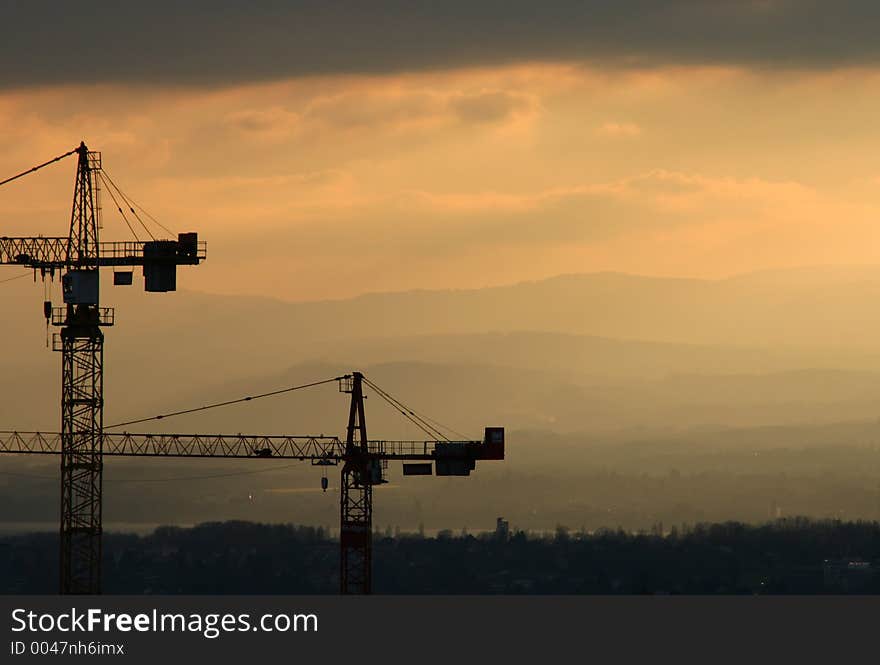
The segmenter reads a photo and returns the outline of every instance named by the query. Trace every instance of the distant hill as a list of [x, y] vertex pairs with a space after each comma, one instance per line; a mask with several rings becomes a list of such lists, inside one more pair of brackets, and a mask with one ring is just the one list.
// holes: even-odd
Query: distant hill
[[[257, 391], [294, 377], [313, 378], [317, 372], [384, 367], [390, 379], [428, 411], [474, 430], [492, 417], [520, 427], [541, 426], [565, 431], [711, 423], [749, 425], [871, 417], [878, 409], [876, 371], [880, 370], [880, 294], [880, 269], [870, 267], [822, 268], [759, 273], [722, 280], [666, 279], [603, 273], [567, 276], [497, 288], [370, 294], [347, 300], [300, 303], [196, 293], [145, 294], [138, 288], [104, 287], [106, 303], [118, 306], [116, 327], [107, 331], [106, 377], [108, 420], [211, 396], [224, 398], [239, 388]], [[45, 324], [41, 316], [42, 286], [27, 279], [4, 284], [0, 293], [7, 316], [0, 331], [0, 371], [5, 399], [0, 400], [0, 424], [4, 427], [56, 427], [60, 359], [44, 347]], [[280, 414], [256, 411], [262, 420], [236, 415], [236, 423], [289, 427]], [[217, 413], [206, 425], [233, 424]]]
[[[880, 291], [880, 267], [801, 269], [750, 274], [722, 280], [672, 279], [605, 273], [560, 276], [546, 280], [482, 289], [369, 294], [346, 300], [291, 303], [268, 298], [214, 295], [181, 291], [175, 294], [143, 294], [139, 288], [104, 288], [105, 301], [119, 306], [117, 338], [125, 337], [120, 331], [138, 329], [138, 342], [146, 347], [144, 333], [160, 335], [160, 341], [169, 341], [168, 332], [174, 331], [177, 346], [187, 351], [192, 343], [208, 352], [221, 340], [238, 339], [242, 356], [254, 353], [255, 343], [290, 352], [301, 344], [331, 340], [522, 331], [536, 331], [685, 344], [762, 347], [785, 345], [827, 351], [844, 348], [880, 351], [880, 309], [876, 305]], [[0, 296], [12, 315], [2, 335], [32, 330], [39, 327], [43, 287], [23, 280], [3, 285]]]
[[[504, 425], [509, 430], [508, 461], [478, 471], [480, 481], [439, 479], [420, 484], [394, 474], [392, 486], [383, 488], [381, 524], [490, 527], [499, 514], [541, 529], [557, 523], [646, 526], [658, 520], [764, 519], [777, 503], [806, 515], [876, 515], [880, 505], [876, 480], [880, 394], [880, 271], [870, 268], [757, 273], [720, 281], [660, 279], [609, 274], [578, 275], [491, 289], [365, 295], [349, 300], [306, 303], [183, 292], [161, 295], [105, 286], [106, 302], [117, 306], [117, 327], [106, 331], [106, 424], [261, 392], [359, 369], [412, 407], [470, 437], [479, 437], [485, 425]], [[315, 469], [303, 464], [259, 469], [259, 461], [108, 460], [108, 519], [143, 524], [165, 519], [179, 523], [218, 517], [336, 524], [338, 497], [320, 492]], [[42, 286], [25, 279], [0, 285], [5, 324], [0, 327], [0, 429], [58, 429], [60, 357], [45, 348]], [[131, 427], [132, 431], [228, 432], [342, 434], [348, 403], [332, 384], [308, 391]], [[57, 460], [0, 458], [0, 489], [10, 521], [53, 522], [57, 508]], [[374, 438], [425, 436], [368, 392], [367, 429]], [[152, 482], [214, 474], [219, 480]], [[228, 468], [259, 474], [226, 478]], [[467, 524], [452, 523], [465, 512], [474, 518]], [[822, 451], [802, 455], [805, 445]]]
[[[679, 375], [643, 380], [606, 380], [564, 371], [539, 370], [480, 364], [391, 362], [360, 366], [371, 379], [411, 407], [470, 437], [480, 437], [484, 426], [499, 424], [513, 429], [532, 429], [606, 436], [635, 431], [654, 433], [709, 427], [759, 427], [775, 425], [824, 424], [850, 420], [872, 420], [880, 416], [880, 373], [830, 370], [807, 370], [767, 374]], [[335, 384], [292, 394], [144, 425], [175, 432], [192, 428], [204, 432], [343, 433], [347, 415], [347, 396], [337, 394]], [[283, 386], [299, 384], [345, 373], [348, 364], [309, 363], [276, 373], [225, 382], [189, 392], [181, 388], [135, 405], [117, 400], [107, 409], [109, 422], [218, 401]], [[425, 436], [368, 389], [368, 428], [374, 438], [421, 438]]]

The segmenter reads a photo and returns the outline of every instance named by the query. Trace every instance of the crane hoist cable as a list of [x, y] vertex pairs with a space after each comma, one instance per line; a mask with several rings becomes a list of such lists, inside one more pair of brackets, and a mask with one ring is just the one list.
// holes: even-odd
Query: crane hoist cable
[[227, 406], [291, 392], [298, 390], [321, 385], [341, 380], [346, 377], [341, 376], [314, 382], [288, 387], [264, 393], [206, 405], [177, 411], [164, 414], [117, 423], [110, 425], [105, 425], [103, 429], [109, 429], [156, 420]]
[[6, 179], [0, 182], [0, 186], [4, 185], [24, 176], [25, 175], [32, 173], [63, 159], [76, 153], [78, 149], [74, 149], [48, 161], [33, 167], [27, 170]]

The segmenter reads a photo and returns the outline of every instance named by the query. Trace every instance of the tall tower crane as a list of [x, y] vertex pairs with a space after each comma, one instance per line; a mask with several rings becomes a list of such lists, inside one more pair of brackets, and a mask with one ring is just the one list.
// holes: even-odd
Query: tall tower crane
[[[419, 441], [368, 440], [364, 404], [364, 383], [379, 396], [429, 432], [443, 434], [423, 418], [360, 373], [354, 372], [344, 376], [273, 392], [201, 407], [197, 411], [337, 381], [341, 391], [351, 395], [350, 407], [345, 439], [329, 436], [297, 436], [173, 434], [144, 434], [103, 432], [103, 455], [169, 458], [213, 458], [311, 461], [315, 465], [342, 465], [340, 493], [340, 589], [343, 594], [371, 593], [372, 497], [373, 487], [385, 483], [384, 470], [389, 461], [403, 461], [403, 475], [468, 476], [479, 460], [504, 460], [504, 427], [486, 427], [483, 441], [452, 441], [445, 438]], [[63, 448], [63, 435], [59, 433], [0, 431], [0, 453], [57, 455]], [[128, 425], [193, 411], [193, 409], [119, 424]]]
[[[55, 308], [49, 300], [43, 304], [46, 320], [61, 329], [53, 337], [53, 350], [61, 351], [62, 363], [61, 431], [59, 435], [61, 466], [60, 585], [61, 593], [99, 593], [101, 588], [103, 393], [103, 328], [114, 325], [115, 310], [99, 305], [100, 268], [143, 266], [146, 291], [163, 292], [176, 290], [176, 266], [198, 264], [206, 258], [206, 248], [195, 233], [179, 234], [176, 240], [106, 242], [99, 239], [101, 153], [90, 151], [83, 141], [78, 147], [64, 154], [0, 182], [4, 185], [70, 156], [78, 156], [69, 234], [61, 237], [0, 237], [0, 265], [13, 265], [31, 268], [44, 279], [58, 272], [62, 279], [63, 305]], [[131, 271], [114, 273], [114, 284], [132, 284]]]

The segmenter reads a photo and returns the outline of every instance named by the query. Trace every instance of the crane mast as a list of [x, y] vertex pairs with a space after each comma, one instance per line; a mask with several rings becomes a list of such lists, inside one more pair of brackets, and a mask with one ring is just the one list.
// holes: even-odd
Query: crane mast
[[102, 492], [103, 369], [103, 325], [112, 325], [112, 317], [100, 317], [99, 301], [98, 188], [95, 173], [100, 167], [100, 153], [89, 152], [82, 142], [77, 150], [78, 161], [68, 245], [68, 265], [76, 265], [62, 276], [64, 301], [63, 314], [55, 319], [61, 327], [60, 337], [62, 360], [61, 432], [60, 582], [61, 592], [76, 594], [101, 592]]
[[352, 393], [347, 430], [344, 462], [341, 475], [340, 510], [340, 570], [341, 594], [367, 594], [371, 592], [372, 488], [374, 483], [381, 482], [381, 463], [369, 454], [364, 407], [363, 388], [363, 374], [354, 371], [350, 380], [344, 379], [340, 386], [343, 391]]

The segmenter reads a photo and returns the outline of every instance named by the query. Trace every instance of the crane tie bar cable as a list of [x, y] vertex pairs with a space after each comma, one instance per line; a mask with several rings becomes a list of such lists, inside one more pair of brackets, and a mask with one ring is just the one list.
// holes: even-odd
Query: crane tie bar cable
[[[114, 195], [112, 190], [109, 185], [102, 171], [98, 171], [98, 176], [104, 183], [108, 193], [116, 206], [124, 222], [134, 237], [136, 241], [140, 241], [139, 237], [132, 226], [129, 222], [119, 202]], [[155, 240], [151, 233], [151, 239]]]
[[374, 390], [390, 405], [397, 410], [426, 434], [431, 437], [449, 440], [440, 431], [433, 427], [415, 414], [413, 410], [405, 405], [365, 377], [364, 382]]
[[255, 400], [329, 383], [346, 378], [341, 376], [330, 379], [289, 387], [269, 392], [211, 404], [149, 417], [127, 421], [104, 426], [104, 429], [108, 429], [155, 420], [157, 420], [212, 409]]
[[125, 202], [131, 212], [144, 228], [151, 237], [155, 238], [138, 215], [134, 208], [136, 207], [140, 210], [159, 227], [172, 236], [175, 235], [173, 231], [160, 222], [128, 195], [119, 188], [107, 172], [102, 167], [102, 173], [119, 195], [121, 199]]
[[4, 185], [26, 175], [34, 172], [44, 167], [52, 164], [60, 160], [76, 153], [78, 149], [74, 149], [39, 165], [33, 167], [16, 175], [15, 175], [0, 182], [0, 186]]
[[465, 439], [466, 437], [452, 428], [429, 418], [415, 411], [365, 377], [364, 382], [374, 390], [390, 405], [398, 411], [420, 429], [429, 436], [448, 441], [449, 437], [444, 434], [438, 427], [448, 430]]

